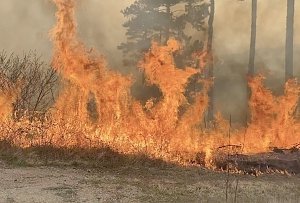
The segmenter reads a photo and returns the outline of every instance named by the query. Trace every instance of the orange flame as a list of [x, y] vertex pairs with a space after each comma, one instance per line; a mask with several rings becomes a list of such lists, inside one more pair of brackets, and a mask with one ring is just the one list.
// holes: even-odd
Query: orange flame
[[0, 122], [4, 122], [9, 118], [13, 111], [13, 104], [16, 100], [20, 92], [20, 89], [21, 83], [19, 82], [14, 86], [11, 84], [10, 83], [4, 75], [0, 75], [0, 80], [2, 84], [1, 83], [0, 92]]
[[[19, 135], [11, 139], [15, 144], [24, 147], [32, 145], [49, 144], [61, 147], [70, 147], [74, 146], [87, 147], [99, 147], [106, 145], [122, 153], [144, 153], [151, 157], [162, 158], [168, 161], [177, 161], [184, 164], [187, 160], [193, 159], [201, 152], [205, 153], [206, 166], [213, 167], [213, 158], [217, 153], [221, 146], [232, 145], [241, 146], [241, 153], [254, 153], [268, 151], [271, 146], [284, 147], [289, 147], [300, 141], [300, 124], [294, 114], [299, 97], [300, 88], [298, 83], [294, 80], [288, 81], [285, 86], [285, 94], [280, 97], [273, 96], [270, 90], [264, 88], [262, 75], [250, 79], [249, 83], [252, 93], [249, 103], [251, 111], [251, 120], [246, 129], [231, 129], [229, 121], [223, 119], [219, 113], [215, 120], [215, 128], [211, 129], [203, 128], [200, 124], [203, 120], [208, 104], [208, 92], [212, 83], [210, 79], [201, 79], [202, 90], [195, 95], [194, 102], [190, 104], [184, 94], [190, 77], [204, 70], [207, 53], [195, 54], [195, 57], [199, 57], [200, 71], [190, 67], [183, 69], [176, 68], [172, 54], [180, 49], [180, 44], [171, 38], [165, 47], [154, 42], [149, 51], [139, 63], [140, 70], [144, 72], [148, 83], [156, 86], [162, 91], [162, 98], [155, 103], [153, 97], [143, 105], [132, 97], [130, 93], [132, 79], [109, 69], [103, 56], [86, 48], [76, 36], [75, 5], [75, 0], [53, 0], [57, 7], [57, 24], [53, 30], [51, 35], [54, 46], [53, 66], [61, 75], [65, 81], [63, 89], [55, 105], [56, 109], [50, 112], [49, 119], [42, 123], [37, 121], [20, 121], [10, 124], [12, 129], [19, 129], [21, 125], [32, 136], [29, 140], [25, 133], [18, 134], [18, 131], [9, 134]], [[2, 105], [10, 102], [13, 96], [8, 97], [0, 96], [0, 114], [7, 108]], [[88, 109], [88, 103], [96, 103], [93, 109]], [[2, 133], [0, 137], [5, 138], [6, 134]], [[92, 120], [91, 114], [95, 114]]]

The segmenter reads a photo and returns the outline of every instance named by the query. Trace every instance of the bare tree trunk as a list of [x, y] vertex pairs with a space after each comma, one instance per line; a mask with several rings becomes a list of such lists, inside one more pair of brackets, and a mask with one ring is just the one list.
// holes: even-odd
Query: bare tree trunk
[[[167, 15], [169, 19], [168, 19], [171, 23], [172, 18], [171, 7], [170, 3], [167, 3], [166, 5], [166, 9]], [[166, 45], [170, 37], [170, 24], [167, 24], [166, 29], [166, 34], [165, 38], [166, 37], [165, 39]]]
[[292, 78], [293, 78], [293, 52], [294, 24], [294, 6], [295, 0], [287, 0], [287, 12], [286, 31], [286, 44], [285, 63], [285, 79], [286, 81]]
[[251, 35], [250, 50], [249, 61], [248, 70], [248, 74], [249, 76], [253, 76], [255, 72], [254, 64], [255, 62], [255, 57], [256, 39], [256, 30], [257, 12], [257, 0], [252, 0], [252, 14], [251, 31]]
[[[209, 57], [208, 64], [208, 76], [209, 78], [213, 78], [214, 76], [214, 63], [212, 50], [213, 46], [213, 34], [214, 30], [213, 26], [215, 11], [215, 2], [216, 1], [212, 0], [210, 2], [210, 13], [208, 23], [208, 34], [207, 49], [207, 53]], [[209, 92], [209, 99], [208, 116], [208, 120], [211, 121], [214, 119], [214, 86], [212, 86], [210, 91]]]
[[[256, 43], [256, 36], [257, 18], [257, 0], [252, 0], [252, 4], [251, 21], [251, 29], [250, 46], [249, 57], [248, 72], [248, 76], [253, 77], [255, 73], [255, 61]], [[248, 114], [247, 114], [245, 122], [247, 123], [248, 121], [251, 117], [251, 111], [248, 105]], [[251, 90], [249, 86], [247, 86], [247, 99], [249, 100], [251, 96]]]

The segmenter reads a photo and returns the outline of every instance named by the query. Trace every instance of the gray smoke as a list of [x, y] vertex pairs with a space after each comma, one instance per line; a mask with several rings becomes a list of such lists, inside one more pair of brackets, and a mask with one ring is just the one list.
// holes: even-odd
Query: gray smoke
[[[35, 50], [43, 56], [47, 60], [51, 60], [51, 43], [49, 39], [49, 32], [55, 24], [55, 7], [51, 0], [0, 0], [0, 43], [1, 47], [0, 48], [9, 52], [13, 52], [20, 54], [29, 50]], [[117, 50], [117, 46], [126, 39], [125, 32], [122, 26], [124, 19], [120, 11], [129, 5], [130, 5], [130, 1], [111, 0], [113, 1], [86, 0], [82, 1], [78, 0], [78, 10], [77, 14], [79, 30], [79, 35], [83, 41], [90, 47], [94, 47], [110, 59], [111, 63], [114, 65], [121, 65], [117, 62], [121, 57], [121, 53]]]
[[[216, 107], [223, 112], [226, 118], [230, 115], [238, 121], [245, 117], [246, 103], [246, 76], [249, 50], [251, 15], [251, 1], [225, 0], [216, 0], [216, 4], [214, 41], [216, 89]], [[50, 61], [52, 52], [48, 34], [55, 22], [55, 7], [50, 0], [0, 0], [0, 49], [21, 54], [30, 50], [35, 50], [42, 55], [44, 59]], [[125, 21], [120, 11], [130, 5], [134, 0], [113, 0], [108, 1], [100, 0], [79, 0], [77, 16], [79, 29], [79, 36], [89, 47], [93, 47], [106, 56], [111, 67], [122, 70], [122, 53], [116, 48], [120, 43], [126, 41], [125, 30], [122, 25]], [[284, 79], [284, 63], [286, 8], [286, 0], [258, 0], [257, 39], [256, 66], [257, 72], [263, 72], [267, 77], [267, 85], [277, 93], [281, 92]], [[300, 52], [300, 2], [296, 1], [295, 10], [295, 74], [300, 77], [300, 60], [298, 56]], [[196, 39], [200, 33], [191, 33]]]

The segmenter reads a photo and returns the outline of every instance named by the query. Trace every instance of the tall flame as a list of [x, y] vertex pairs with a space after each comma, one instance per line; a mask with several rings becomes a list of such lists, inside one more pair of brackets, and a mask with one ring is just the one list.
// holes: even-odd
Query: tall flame
[[[76, 36], [77, 27], [75, 19], [75, 0], [53, 0], [57, 7], [57, 23], [52, 31], [51, 36], [54, 45], [53, 66], [60, 74], [64, 81], [63, 88], [52, 112], [47, 120], [42, 123], [27, 122], [19, 123], [11, 123], [13, 129], [19, 129], [21, 125], [30, 131], [31, 139], [21, 134], [12, 139], [15, 144], [24, 147], [36, 144], [50, 144], [61, 147], [70, 147], [74, 146], [87, 147], [99, 147], [106, 145], [122, 153], [144, 153], [151, 157], [158, 157], [170, 161], [184, 161], [195, 158], [199, 153], [204, 152], [206, 165], [212, 166], [212, 160], [221, 146], [241, 146], [242, 153], [254, 153], [268, 151], [271, 146], [284, 147], [289, 147], [300, 141], [300, 123], [294, 115], [299, 97], [300, 89], [299, 84], [294, 80], [288, 81], [285, 86], [285, 94], [280, 97], [273, 96], [271, 92], [263, 86], [263, 76], [258, 76], [248, 79], [252, 94], [249, 103], [251, 114], [251, 120], [246, 129], [231, 129], [230, 122], [221, 117], [218, 113], [215, 120], [215, 128], [208, 129], [201, 126], [208, 104], [208, 92], [212, 83], [210, 79], [202, 79], [198, 81], [202, 85], [202, 90], [194, 95], [194, 103], [189, 103], [184, 93], [190, 77], [203, 71], [188, 67], [182, 69], [176, 68], [173, 56], [180, 48], [181, 44], [171, 38], [165, 46], [161, 46], [157, 43], [153, 42], [150, 50], [138, 64], [140, 70], [144, 72], [148, 84], [157, 86], [162, 91], [162, 97], [156, 102], [157, 98], [151, 98], [143, 105], [131, 96], [130, 89], [132, 78], [118, 73], [109, 69], [103, 56], [91, 49], [87, 49], [81, 41]], [[13, 110], [6, 105], [14, 100], [13, 94], [0, 94], [0, 114], [6, 114]], [[201, 67], [205, 65], [203, 57], [208, 54], [194, 54], [199, 57]], [[39, 130], [36, 126], [43, 126], [43, 131]], [[89, 108], [90, 103], [94, 103], [94, 108]], [[6, 133], [2, 133], [1, 138], [7, 137]]]
[[58, 9], [56, 16], [57, 16], [57, 24], [52, 33], [52, 37], [54, 44], [54, 54], [53, 65], [61, 74], [68, 83], [65, 91], [62, 95], [60, 100], [57, 104], [58, 109], [63, 111], [70, 103], [77, 102], [77, 106], [73, 104], [73, 109], [78, 113], [75, 115], [87, 115], [86, 109], [86, 105], [90, 98], [90, 94], [94, 95], [99, 108], [100, 118], [101, 122], [111, 120], [108, 122], [113, 122], [120, 117], [121, 110], [126, 104], [124, 98], [126, 98], [128, 93], [128, 87], [130, 86], [131, 82], [130, 78], [122, 76], [119, 74], [108, 70], [104, 58], [91, 50], [87, 50], [83, 44], [76, 38], [76, 25], [74, 16], [75, 10], [75, 0], [54, 0], [55, 3]]

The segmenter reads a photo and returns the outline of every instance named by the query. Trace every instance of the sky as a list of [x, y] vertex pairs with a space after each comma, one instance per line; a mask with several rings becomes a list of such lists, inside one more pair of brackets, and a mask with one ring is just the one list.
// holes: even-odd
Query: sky
[[[241, 115], [245, 106], [245, 90], [244, 83], [248, 60], [250, 35], [251, 17], [251, 0], [237, 1], [239, 0], [216, 0], [216, 9], [214, 25], [214, 51], [216, 62], [215, 70], [217, 91], [216, 102], [217, 106], [221, 109], [228, 115], [236, 111], [236, 116]], [[55, 21], [55, 7], [50, 0], [0, 0], [0, 50], [4, 50], [9, 53], [13, 52], [17, 54], [27, 53], [30, 50], [36, 50], [42, 57], [46, 61], [50, 63], [52, 51], [51, 43], [49, 39], [49, 32], [54, 25]], [[110, 65], [115, 68], [121, 70], [122, 68], [122, 54], [116, 47], [121, 43], [126, 41], [125, 30], [122, 26], [125, 20], [120, 11], [130, 5], [134, 0], [78, 0], [78, 7], [77, 14], [79, 34], [82, 40], [89, 47], [93, 47], [106, 56]], [[258, 71], [262, 72], [268, 76], [267, 84], [274, 89], [282, 87], [284, 73], [284, 59], [286, 8], [286, 0], [258, 0], [257, 39], [256, 67]], [[296, 0], [295, 11], [295, 72], [300, 76], [300, 60], [298, 56], [300, 53], [300, 2]], [[198, 33], [194, 33], [194, 38], [198, 38]], [[232, 103], [232, 98], [236, 98], [232, 105], [227, 105]], [[235, 109], [242, 109], [239, 114]]]

